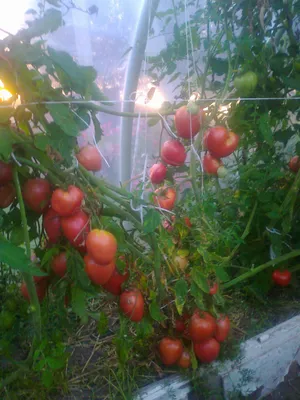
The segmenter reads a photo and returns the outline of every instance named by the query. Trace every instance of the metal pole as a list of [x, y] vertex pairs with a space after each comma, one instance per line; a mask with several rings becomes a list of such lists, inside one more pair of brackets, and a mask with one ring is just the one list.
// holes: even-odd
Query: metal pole
[[[159, 4], [159, 0], [144, 0], [141, 11], [129, 60], [126, 73], [123, 100], [129, 100], [135, 97], [130, 95], [137, 91], [138, 83], [139, 78], [143, 61], [145, 57], [145, 51], [147, 43], [148, 33], [151, 27], [155, 13]], [[132, 138], [133, 119], [121, 117], [121, 149], [120, 172], [119, 171], [120, 182], [128, 181], [131, 178]], [[134, 112], [134, 103], [124, 102], [122, 106], [122, 112]]]

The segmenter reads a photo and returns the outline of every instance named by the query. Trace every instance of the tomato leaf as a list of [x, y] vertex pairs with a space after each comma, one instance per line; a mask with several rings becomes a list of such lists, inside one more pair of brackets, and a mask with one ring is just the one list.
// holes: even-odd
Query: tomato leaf
[[230, 276], [227, 273], [224, 268], [220, 267], [216, 267], [215, 270], [216, 275], [220, 281], [226, 282], [226, 281], [230, 280]]
[[49, 144], [49, 137], [43, 134], [36, 134], [38, 135], [34, 135], [34, 145], [40, 150], [45, 151], [47, 147]]
[[273, 133], [272, 129], [270, 125], [270, 121], [268, 113], [266, 113], [262, 115], [259, 120], [259, 130], [263, 139], [264, 140], [265, 140], [267, 144], [271, 145], [273, 142]]
[[24, 272], [26, 272], [32, 275], [39, 276], [46, 276], [47, 274], [34, 265], [25, 253], [24, 248], [18, 247], [11, 243], [5, 240], [0, 238], [0, 261], [6, 264], [12, 268]]
[[99, 315], [99, 320], [97, 325], [97, 329], [99, 334], [102, 335], [106, 333], [108, 329], [108, 318], [106, 314], [105, 313], [101, 311]]
[[166, 317], [161, 313], [159, 306], [155, 298], [151, 303], [149, 307], [149, 311], [151, 316], [155, 321], [160, 322], [164, 321]]
[[69, 136], [78, 136], [79, 131], [79, 127], [78, 126], [74, 120], [74, 118], [76, 115], [72, 113], [67, 105], [63, 104], [49, 104], [46, 106], [50, 113], [55, 123]]
[[101, 138], [103, 135], [103, 131], [101, 127], [100, 123], [97, 117], [95, 112], [91, 112], [92, 118], [93, 123], [95, 131], [95, 139], [97, 143], [101, 140]]
[[42, 373], [42, 381], [43, 385], [47, 388], [50, 388], [53, 384], [53, 378], [54, 380], [53, 372], [50, 370], [44, 370]]
[[[207, 277], [196, 267], [194, 267], [191, 274], [193, 280], [196, 284], [203, 292], [208, 293], [209, 293], [209, 286], [207, 281]], [[200, 268], [199, 266], [198, 268]]]
[[72, 304], [72, 308], [73, 312], [81, 318], [85, 318], [87, 317], [86, 304], [86, 295], [84, 291], [81, 288], [74, 286], [71, 291]]
[[136, 326], [136, 330], [137, 336], [143, 339], [148, 337], [152, 335], [154, 331], [153, 325], [153, 321], [146, 317], [144, 317]]
[[181, 279], [177, 281], [175, 285], [175, 302], [177, 310], [180, 316], [181, 315], [182, 315], [183, 308], [186, 301], [186, 299], [188, 291], [188, 287], [187, 282], [183, 279]]
[[191, 284], [191, 289], [190, 287], [191, 294], [194, 298], [194, 300], [198, 308], [204, 309], [203, 294], [202, 290], [200, 289], [194, 281], [192, 281]]
[[14, 142], [13, 138], [11, 134], [11, 129], [8, 127], [4, 126], [0, 126], [0, 138], [1, 136], [0, 145], [0, 156], [6, 160], [8, 160], [9, 157], [12, 151], [12, 146]]
[[159, 212], [154, 209], [149, 209], [151, 210], [148, 210], [144, 218], [144, 223], [143, 228], [145, 233], [150, 233], [154, 232], [157, 227], [159, 226], [160, 222], [160, 216]]

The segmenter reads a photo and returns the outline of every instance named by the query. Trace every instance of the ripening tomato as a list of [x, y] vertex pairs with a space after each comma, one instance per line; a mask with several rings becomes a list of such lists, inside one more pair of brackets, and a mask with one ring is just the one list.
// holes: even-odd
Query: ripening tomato
[[292, 160], [290, 160], [288, 165], [289, 165], [290, 170], [296, 173], [297, 173], [300, 168], [300, 161], [299, 156], [295, 156], [290, 159]]
[[214, 338], [210, 338], [198, 343], [194, 343], [194, 351], [198, 359], [203, 363], [209, 363], [213, 361], [218, 357], [220, 350], [220, 345], [218, 341]]
[[167, 170], [166, 166], [162, 163], [156, 163], [151, 167], [149, 171], [149, 175], [150, 179], [153, 184], [158, 184], [164, 181], [164, 180], [166, 176]]
[[218, 291], [218, 289], [219, 287], [217, 282], [215, 282], [210, 286], [209, 293], [211, 295], [215, 295]]
[[229, 334], [230, 328], [230, 321], [228, 317], [229, 316], [221, 316], [220, 318], [216, 320], [216, 328], [215, 337], [218, 342], [224, 342], [227, 338]]
[[89, 171], [100, 171], [102, 166], [102, 159], [100, 154], [97, 148], [93, 146], [89, 145], [86, 146], [82, 148], [81, 148], [79, 152], [76, 156], [78, 161], [83, 167]]
[[103, 286], [104, 289], [113, 294], [117, 296], [121, 294], [122, 290], [122, 284], [129, 279], [129, 272], [125, 272], [124, 274], [120, 274], [117, 269], [118, 268], [115, 268], [112, 275], [107, 282]]
[[[44, 298], [46, 294], [49, 282], [49, 277], [47, 276], [36, 276], [34, 277], [33, 277], [39, 302], [41, 302]], [[28, 290], [25, 282], [23, 282], [21, 286], [21, 292], [24, 298], [28, 301], [30, 301]]]
[[168, 210], [172, 210], [174, 207], [176, 199], [176, 193], [175, 189], [168, 187], [162, 187], [154, 191], [156, 195], [155, 197], [154, 195], [154, 201], [160, 208]]
[[185, 148], [179, 141], [175, 140], [167, 140], [163, 145], [161, 149], [161, 157], [163, 161], [167, 164], [174, 166], [179, 166], [183, 165], [186, 159], [186, 155]]
[[50, 207], [45, 213], [43, 216], [43, 220], [44, 228], [47, 234], [49, 242], [53, 244], [58, 242], [62, 234], [61, 225], [61, 219], [59, 215]]
[[79, 209], [83, 200], [84, 196], [83, 192], [78, 188], [76, 186], [70, 185], [67, 191], [61, 189], [57, 189], [53, 192], [51, 200], [51, 205], [54, 210], [61, 216], [70, 216]]
[[165, 337], [160, 341], [159, 346], [159, 352], [162, 362], [167, 366], [175, 364], [180, 358], [183, 352], [183, 346], [180, 340], [178, 339], [174, 339], [167, 337]]
[[53, 258], [51, 266], [54, 273], [60, 277], [64, 277], [67, 271], [67, 256], [66, 252], [63, 252], [57, 255]]
[[111, 277], [115, 269], [115, 260], [112, 260], [110, 263], [106, 264], [100, 264], [95, 261], [91, 256], [87, 255], [84, 258], [85, 267], [85, 271], [92, 282], [97, 285], [102, 285], [108, 282], [108, 281]]
[[192, 109], [186, 106], [183, 106], [176, 110], [174, 122], [175, 122], [175, 126], [178, 136], [185, 139], [189, 139], [195, 136], [199, 131], [204, 120], [204, 111], [196, 105], [195, 110], [196, 112]]
[[76, 213], [68, 217], [61, 217], [61, 225], [64, 236], [68, 239], [72, 246], [76, 247], [80, 247], [85, 241], [90, 230], [90, 219], [88, 215], [81, 210]]
[[142, 294], [138, 289], [134, 288], [126, 290], [121, 294], [120, 299], [120, 307], [124, 314], [131, 320], [135, 322], [139, 322], [143, 317], [144, 313], [144, 299]]
[[288, 286], [291, 280], [291, 272], [288, 270], [282, 270], [282, 271], [277, 269], [277, 270], [274, 271], [272, 275], [272, 278], [275, 284], [276, 284], [283, 287]]
[[223, 165], [221, 160], [214, 157], [209, 153], [206, 153], [203, 158], [203, 168], [205, 173], [212, 175], [218, 175], [218, 169]]
[[191, 365], [191, 357], [189, 352], [187, 351], [183, 351], [178, 361], [177, 360], [177, 365], [181, 367], [182, 368], [186, 369], [190, 367]]
[[0, 208], [6, 208], [12, 203], [15, 198], [16, 194], [15, 188], [12, 183], [7, 183], [9, 184], [1, 185], [0, 188]]
[[226, 157], [233, 153], [237, 149], [239, 141], [239, 136], [232, 132], [221, 126], [216, 126], [209, 129], [207, 133], [206, 141], [206, 145], [208, 150], [213, 157], [219, 158]]
[[169, 232], [172, 232], [174, 229], [174, 227], [170, 221], [166, 220], [165, 219], [162, 223], [163, 228]]
[[102, 264], [107, 264], [111, 262], [115, 258], [117, 250], [117, 243], [116, 239], [113, 234], [105, 230], [93, 229], [88, 235], [86, 241], [87, 252], [97, 263]]
[[207, 339], [213, 336], [216, 330], [216, 323], [214, 318], [208, 313], [200, 310], [196, 310], [193, 314], [190, 320], [188, 330], [189, 328], [189, 334], [191, 338], [194, 342], [199, 342]]
[[183, 257], [178, 255], [174, 257], [174, 263], [176, 267], [177, 269], [178, 267], [181, 271], [185, 271], [185, 270], [187, 267], [189, 262], [187, 257]]
[[30, 179], [26, 181], [23, 187], [23, 197], [26, 205], [32, 210], [40, 214], [44, 212], [48, 207], [50, 201], [51, 195], [51, 188], [50, 183], [45, 179], [37, 178], [35, 179]]
[[11, 181], [12, 181], [13, 177], [12, 168], [11, 164], [6, 163], [2, 161], [0, 161], [0, 185], [3, 185]]

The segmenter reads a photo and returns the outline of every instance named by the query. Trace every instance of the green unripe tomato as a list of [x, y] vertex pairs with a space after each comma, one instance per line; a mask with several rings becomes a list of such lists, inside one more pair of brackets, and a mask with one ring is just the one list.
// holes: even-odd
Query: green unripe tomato
[[15, 317], [14, 314], [8, 311], [2, 311], [0, 315], [0, 329], [4, 330], [8, 330], [11, 329], [15, 321]]
[[239, 93], [246, 95], [251, 94], [255, 89], [257, 85], [258, 81], [258, 78], [255, 72], [250, 71], [234, 79], [234, 86]]
[[217, 174], [220, 179], [221, 177], [221, 179], [226, 177], [228, 172], [228, 171], [224, 166], [220, 166], [217, 171]]

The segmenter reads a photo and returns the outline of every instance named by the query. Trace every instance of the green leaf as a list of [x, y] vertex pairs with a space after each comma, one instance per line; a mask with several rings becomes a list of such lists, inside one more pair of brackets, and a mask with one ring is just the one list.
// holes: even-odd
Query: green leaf
[[49, 144], [49, 137], [47, 135], [41, 134], [36, 134], [38, 135], [34, 135], [34, 145], [40, 150], [45, 151], [47, 147]]
[[50, 368], [54, 370], [60, 369], [64, 367], [66, 362], [66, 358], [64, 357], [47, 357], [47, 362]]
[[207, 281], [207, 277], [197, 268], [201, 268], [199, 267], [193, 267], [191, 275], [193, 280], [200, 289], [206, 293], [209, 293], [209, 286]]
[[149, 311], [151, 316], [154, 320], [158, 322], [162, 322], [166, 318], [161, 312], [158, 304], [155, 298], [151, 303], [149, 307]]
[[86, 304], [86, 295], [84, 291], [80, 288], [73, 285], [71, 293], [72, 303], [72, 308], [73, 312], [81, 318], [83, 318], [87, 317]]
[[61, 8], [60, 0], [46, 0], [47, 2], [48, 3], [54, 6], [59, 8], [60, 6]]
[[42, 373], [42, 382], [45, 387], [48, 388], [52, 387], [53, 383], [54, 375], [53, 377], [53, 372], [49, 370], [44, 370]]
[[262, 115], [259, 120], [259, 130], [262, 137], [266, 142], [267, 144], [271, 145], [273, 142], [273, 133], [270, 125], [270, 121], [268, 113], [266, 113]]
[[91, 118], [89, 112], [85, 109], [81, 108], [76, 111], [77, 116], [74, 116], [74, 118], [76, 122], [78, 125], [80, 131], [86, 130], [89, 126], [91, 122]]
[[181, 279], [177, 281], [175, 285], [175, 302], [177, 310], [180, 316], [181, 315], [182, 315], [183, 308], [186, 301], [186, 299], [188, 291], [188, 287], [187, 282], [183, 279]]
[[107, 315], [103, 312], [101, 310], [99, 317], [98, 326], [97, 324], [97, 329], [99, 334], [102, 335], [106, 333], [108, 329], [108, 319]]
[[0, 239], [0, 261], [6, 264], [12, 268], [24, 272], [26, 272], [32, 275], [39, 276], [46, 276], [47, 274], [42, 271], [34, 265], [31, 261], [26, 255], [24, 249], [21, 248], [3, 239]]
[[153, 321], [146, 317], [144, 317], [136, 326], [136, 333], [139, 338], [144, 339], [148, 337], [153, 335], [154, 329], [153, 325]]
[[10, 239], [11, 243], [12, 243], [17, 246], [22, 245], [20, 244], [24, 243], [24, 231], [22, 226], [14, 226], [11, 232]]
[[292, 78], [282, 77], [283, 82], [284, 82], [286, 87], [299, 91], [300, 91], [300, 74], [298, 74], [298, 78]]
[[103, 131], [101, 127], [100, 123], [95, 112], [91, 112], [93, 124], [94, 124], [95, 134], [95, 138], [97, 144], [101, 139], [103, 135]]
[[47, 9], [44, 13], [42, 18], [36, 19], [32, 21], [27, 21], [29, 28], [22, 31], [22, 38], [27, 40], [31, 39], [35, 37], [39, 37], [45, 34], [56, 31], [59, 27], [63, 25], [63, 21], [62, 14], [59, 10], [51, 9]]
[[160, 222], [160, 216], [159, 212], [154, 209], [149, 209], [151, 210], [148, 210], [144, 218], [144, 223], [143, 228], [145, 233], [150, 233], [154, 232], [157, 227], [159, 226]]
[[151, 127], [152, 127], [158, 124], [160, 120], [160, 118], [159, 117], [156, 117], [148, 119], [148, 126]]
[[0, 126], [0, 156], [7, 161], [12, 151], [12, 145], [14, 144], [14, 140], [11, 133], [11, 129], [8, 127], [4, 126]]
[[230, 278], [228, 274], [227, 273], [224, 268], [220, 267], [216, 267], [215, 270], [216, 275], [220, 281], [226, 282], [226, 281], [230, 280]]
[[201, 309], [205, 308], [204, 307], [203, 296], [203, 292], [202, 292], [194, 281], [192, 281], [191, 286], [191, 294], [194, 298], [196, 305]]
[[6, 108], [0, 109], [0, 123], [4, 123], [8, 122], [9, 118], [11, 117], [13, 113], [13, 109], [8, 107], [9, 108]]
[[50, 113], [55, 123], [69, 136], [78, 136], [79, 132], [79, 129], [77, 124], [75, 123], [74, 118], [74, 113], [72, 113], [67, 105], [63, 104], [48, 104], [46, 106]]
[[74, 283], [85, 291], [91, 293], [95, 293], [95, 289], [92, 287], [91, 282], [88, 277], [85, 271], [84, 270], [84, 263], [82, 257], [75, 251], [71, 250], [67, 252], [68, 263], [67, 264], [69, 274]]

